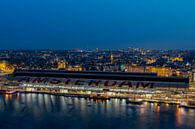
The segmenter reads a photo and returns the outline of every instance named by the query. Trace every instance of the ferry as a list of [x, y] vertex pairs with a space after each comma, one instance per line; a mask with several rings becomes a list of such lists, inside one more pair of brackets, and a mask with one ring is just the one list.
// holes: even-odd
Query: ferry
[[181, 108], [191, 109], [195, 109], [195, 104], [191, 104], [184, 102], [183, 102], [178, 106]]
[[94, 95], [90, 95], [89, 97], [90, 99], [101, 100], [110, 100], [110, 97], [105, 95], [100, 94], [96, 94]]
[[15, 94], [19, 92], [16, 90], [0, 90], [0, 93], [5, 94]]
[[142, 105], [144, 101], [141, 99], [126, 99], [126, 103], [129, 104], [130, 103], [131, 104]]

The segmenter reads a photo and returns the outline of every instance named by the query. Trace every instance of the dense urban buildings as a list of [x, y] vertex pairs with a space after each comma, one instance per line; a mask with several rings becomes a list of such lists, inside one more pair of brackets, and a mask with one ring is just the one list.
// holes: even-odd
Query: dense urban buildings
[[[9, 72], [13, 71], [13, 67], [16, 69], [43, 69], [47, 70], [56, 69], [66, 70], [83, 71], [114, 71], [137, 72], [154, 72], [161, 76], [176, 76], [189, 77], [192, 82], [194, 79], [193, 73], [195, 68], [195, 51], [191, 50], [155, 50], [136, 48], [127, 48], [129, 49], [109, 50], [101, 50], [97, 49], [93, 50], [83, 50], [79, 49], [67, 50], [0, 50], [0, 67], [1, 71], [5, 71]], [[5, 68], [5, 64], [9, 64], [8, 71]]]

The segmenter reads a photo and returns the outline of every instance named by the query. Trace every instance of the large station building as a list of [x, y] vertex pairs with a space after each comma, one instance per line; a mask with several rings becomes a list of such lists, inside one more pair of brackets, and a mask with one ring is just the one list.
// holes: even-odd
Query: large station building
[[159, 77], [154, 73], [135, 73], [113, 72], [98, 72], [88, 71], [84, 72], [78, 71], [58, 71], [32, 70], [28, 70], [18, 71], [16, 70], [13, 75], [12, 75], [7, 78], [12, 80], [10, 81], [16, 81], [21, 84], [19, 85], [30, 84], [34, 85], [38, 84], [48, 86], [65, 86], [63, 87], [70, 86], [80, 87], [82, 86], [86, 87], [93, 86], [91, 87], [113, 88], [165, 88], [188, 88], [189, 86], [189, 79], [187, 78], [171, 77]]
[[189, 78], [173, 77], [160, 77], [155, 73], [140, 73], [118, 72], [106, 72], [84, 71], [70, 71], [48, 70], [15, 70], [14, 73], [3, 78], [1, 78], [1, 89], [7, 89], [30, 92], [40, 92], [53, 93], [68, 94], [87, 95], [91, 95], [102, 94], [107, 96], [116, 97], [133, 97], [145, 99], [166, 99], [171, 101], [175, 99], [176, 100], [181, 100], [185, 97], [185, 93], [189, 88]]

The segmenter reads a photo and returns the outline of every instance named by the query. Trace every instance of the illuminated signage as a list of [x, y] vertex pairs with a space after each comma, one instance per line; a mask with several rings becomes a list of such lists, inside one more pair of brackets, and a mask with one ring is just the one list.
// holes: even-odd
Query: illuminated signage
[[138, 87], [147, 88], [153, 88], [154, 84], [155, 83], [149, 82], [139, 82], [124, 80], [126, 81], [110, 80], [102, 80], [84, 79], [76, 79], [66, 78], [62, 79], [56, 78], [36, 78], [25, 77], [21, 78], [17, 78], [18, 82], [28, 83], [43, 84], [63, 85], [65, 86], [68, 85], [87, 86], [96, 86], [113, 87], [127, 87], [131, 88], [133, 87], [140, 88]]

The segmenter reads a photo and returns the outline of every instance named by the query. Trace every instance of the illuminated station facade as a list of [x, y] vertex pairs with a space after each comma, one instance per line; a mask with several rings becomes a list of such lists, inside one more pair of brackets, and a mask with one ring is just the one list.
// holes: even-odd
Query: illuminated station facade
[[48, 70], [15, 70], [15, 72], [1, 79], [1, 90], [14, 90], [26, 92], [50, 93], [61, 94], [77, 95], [90, 96], [94, 96], [98, 94], [103, 96], [114, 97], [130, 97], [142, 99], [153, 100], [181, 101], [185, 98], [186, 92], [189, 88], [189, 78], [173, 77], [160, 77], [155, 73], [140, 73], [118, 72], [106, 72], [84, 71], [70, 71]]

